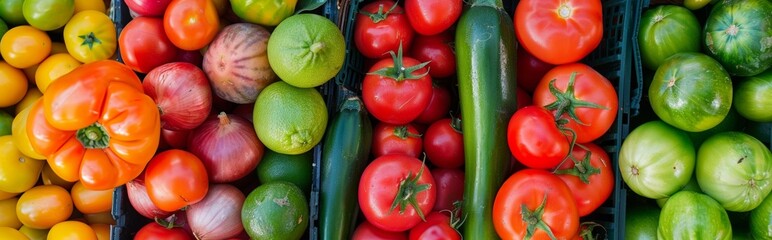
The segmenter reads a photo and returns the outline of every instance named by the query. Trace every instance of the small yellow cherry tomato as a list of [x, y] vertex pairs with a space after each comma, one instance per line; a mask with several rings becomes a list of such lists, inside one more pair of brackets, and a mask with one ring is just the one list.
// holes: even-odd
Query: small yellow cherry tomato
[[[12, 125], [12, 135], [13, 142], [19, 151], [24, 155], [32, 158], [42, 160], [46, 157], [36, 151], [35, 151], [30, 142], [27, 130], [27, 120], [29, 113], [30, 108], [26, 108], [15, 116]], [[36, 101], [42, 101], [42, 98], [40, 98]]]
[[0, 227], [0, 240], [30, 240], [27, 237], [16, 229], [8, 227]]
[[110, 240], [110, 226], [107, 224], [103, 224], [97, 223], [95, 224], [91, 224], [89, 225], [94, 231], [98, 240]]
[[41, 97], [42, 97], [42, 94], [37, 88], [33, 87], [29, 87], [26, 94], [21, 101], [16, 104], [15, 113], [17, 115], [24, 109], [30, 106]]
[[70, 191], [73, 202], [77, 210], [85, 214], [94, 214], [111, 210], [112, 202], [113, 189], [105, 190], [92, 190], [88, 189], [79, 181], [74, 184], [74, 185]]
[[0, 165], [0, 190], [7, 192], [18, 193], [23, 192], [35, 186], [40, 176], [40, 172], [42, 168], [44, 161], [33, 159], [23, 155], [13, 143], [13, 139], [11, 135], [0, 136]]
[[26, 93], [29, 84], [23, 72], [7, 63], [0, 60], [0, 87], [1, 85], [3, 94], [0, 94], [0, 108], [12, 106], [21, 101]]
[[65, 43], [61, 42], [53, 42], [52, 44], [52, 48], [51, 52], [49, 56], [52, 55], [62, 53], [68, 53]]
[[53, 226], [50, 230], [48, 234], [48, 240], [97, 240], [97, 236], [94, 230], [88, 225], [82, 222], [76, 221], [63, 221]]
[[58, 53], [60, 54], [55, 54], [45, 59], [38, 67], [35, 75], [35, 79], [37, 87], [44, 94], [49, 85], [58, 78], [70, 72], [82, 64], [81, 62], [66, 53]]
[[20, 232], [25, 235], [31, 240], [46, 240], [47, 238], [48, 233], [49, 229], [37, 229], [31, 228], [27, 226], [21, 226], [23, 227], [19, 228], [19, 232]]
[[0, 200], [0, 227], [10, 227], [16, 229], [22, 226], [22, 224], [16, 215], [15, 209], [19, 198], [11, 198], [4, 200]]
[[106, 211], [104, 212], [92, 214], [84, 214], [83, 218], [84, 217], [87, 223], [91, 224], [95, 224], [97, 223], [101, 224], [114, 225], [115, 221], [112, 216], [110, 211]]
[[117, 48], [116, 31], [114, 24], [110, 18], [105, 13], [92, 10], [85, 10], [74, 15], [66, 25], [63, 32], [65, 44], [69, 53], [80, 62], [87, 63], [110, 58], [115, 54]]
[[4, 200], [12, 198], [17, 196], [21, 193], [11, 193], [3, 191], [0, 191], [0, 200]]
[[[73, 211], [73, 204], [69, 193], [64, 188], [53, 185], [41, 185], [32, 188], [22, 194], [16, 207], [16, 213], [20, 221], [25, 225], [32, 228], [41, 229], [48, 229], [59, 223], [69, 219]], [[50, 236], [52, 232], [49, 232], [49, 238]]]
[[105, 2], [102, 0], [76, 0], [74, 1], [75, 9], [75, 14], [82, 11], [87, 10], [95, 10], [104, 13], [106, 13], [106, 9]]
[[41, 62], [50, 54], [52, 45], [50, 37], [44, 32], [28, 25], [21, 25], [13, 28], [7, 31], [0, 41], [0, 53], [5, 61], [16, 68], [22, 69], [32, 66]]

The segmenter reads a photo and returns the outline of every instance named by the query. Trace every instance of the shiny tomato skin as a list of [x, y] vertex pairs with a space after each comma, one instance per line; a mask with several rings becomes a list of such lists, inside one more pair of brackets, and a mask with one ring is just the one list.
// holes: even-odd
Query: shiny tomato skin
[[426, 221], [420, 223], [410, 230], [409, 235], [409, 240], [460, 240], [461, 236], [458, 231], [451, 226], [451, 220], [449, 216], [439, 212], [432, 212], [426, 217]]
[[514, 19], [516, 36], [520, 45], [536, 57], [545, 62], [556, 65], [575, 62], [579, 61], [595, 49], [600, 43], [603, 33], [603, 22], [601, 0], [524, 0], [519, 2], [515, 10]]
[[202, 201], [208, 191], [209, 184], [207, 172], [204, 165], [198, 157], [191, 153], [183, 150], [171, 149], [157, 154], [148, 164], [145, 171], [145, 182], [150, 199], [159, 209], [170, 212], [176, 211], [182, 208], [196, 203]]
[[399, 125], [395, 125], [381, 122], [376, 125], [373, 132], [372, 153], [375, 158], [385, 155], [392, 154], [400, 154], [417, 158], [420, 157], [422, 150], [422, 137], [416, 129], [413, 124]]
[[451, 27], [461, 15], [462, 7], [462, 0], [406, 0], [404, 9], [405, 9], [407, 17], [413, 29], [418, 33], [424, 35], [435, 35], [444, 31]]
[[141, 73], [147, 73], [154, 68], [174, 60], [179, 50], [169, 39], [164, 30], [163, 19], [159, 18], [143, 17], [138, 17], [131, 20], [120, 33], [119, 40], [120, 52], [123, 62], [134, 70]]
[[591, 67], [582, 63], [573, 63], [557, 66], [546, 73], [535, 90], [533, 96], [533, 104], [539, 106], [545, 106], [554, 102], [556, 98], [549, 90], [550, 81], [555, 80], [555, 85], [560, 92], [565, 92], [572, 73], [576, 73], [574, 88], [574, 97], [579, 100], [596, 104], [601, 108], [577, 107], [575, 112], [582, 124], [570, 118], [566, 112], [561, 118], [569, 119], [568, 123], [565, 127], [572, 129], [576, 134], [576, 143], [585, 143], [593, 141], [603, 135], [609, 129], [616, 119], [618, 108], [618, 97], [616, 91], [610, 81]]
[[140, 229], [136, 234], [134, 239], [137, 240], [192, 240], [193, 238], [185, 229], [178, 227], [174, 227], [169, 229], [159, 224], [154, 222], [150, 222]]
[[434, 35], [427, 36], [425, 35], [417, 35], [414, 40], [410, 52], [410, 56], [422, 62], [431, 61], [428, 66], [430, 75], [434, 78], [444, 78], [452, 76], [456, 73], [456, 62], [454, 48], [452, 47], [454, 43], [454, 35], [449, 31], [445, 31]]
[[424, 216], [429, 214], [435, 203], [436, 189], [432, 175], [419, 159], [402, 155], [391, 154], [377, 158], [368, 165], [362, 174], [359, 185], [358, 197], [361, 211], [369, 223], [383, 230], [397, 232], [406, 231], [418, 224], [422, 220], [417, 211], [412, 205], [407, 203], [403, 211], [398, 207], [392, 211], [390, 207], [395, 199], [400, 199], [397, 194], [400, 184], [406, 182], [408, 177], [416, 179], [416, 186], [428, 186], [426, 190], [410, 193], [410, 198], [414, 197], [416, 202]]
[[463, 199], [464, 187], [464, 171], [460, 169], [435, 168], [431, 170], [436, 186], [437, 191], [436, 199], [433, 211], [440, 211], [447, 210], [452, 211], [454, 208], [454, 203]]
[[407, 232], [392, 232], [383, 230], [376, 227], [367, 221], [364, 221], [358, 225], [354, 232], [352, 236], [352, 240], [408, 240]]
[[[367, 74], [363, 80], [362, 91], [362, 95], [363, 101], [368, 111], [374, 117], [380, 121], [393, 124], [406, 124], [411, 122], [417, 118], [428, 105], [432, 95], [432, 79], [428, 74], [417, 79], [406, 79], [398, 81], [394, 78], [375, 74]], [[371, 73], [387, 67], [394, 67], [394, 60], [390, 58], [379, 60], [369, 69]], [[403, 57], [403, 66], [406, 68], [420, 64], [419, 61], [409, 57]], [[427, 69], [424, 67], [413, 72], [412, 75], [420, 75], [426, 73]]]
[[556, 65], [550, 64], [542, 61], [534, 56], [521, 46], [517, 50], [517, 82], [518, 86], [529, 93], [533, 93], [539, 83], [544, 75]]
[[354, 41], [355, 45], [361, 54], [367, 58], [376, 59], [380, 59], [388, 56], [389, 51], [397, 52], [401, 42], [402, 49], [410, 49], [415, 33], [401, 6], [397, 5], [382, 21], [376, 22], [364, 13], [372, 14], [377, 13], [381, 7], [385, 13], [396, 4], [393, 0], [378, 0], [365, 5], [360, 10], [356, 17], [354, 29]]
[[428, 105], [422, 112], [414, 121], [415, 123], [424, 124], [430, 124], [447, 116], [449, 112], [450, 108], [451, 101], [451, 95], [449, 91], [446, 87], [439, 85], [433, 83], [432, 90], [432, 95]]
[[[597, 174], [591, 174], [588, 179], [589, 183], [584, 183], [578, 176], [559, 172], [556, 174], [570, 189], [577, 206], [579, 217], [588, 215], [604, 203], [612, 193], [614, 186], [614, 170], [611, 165], [611, 160], [606, 152], [598, 146], [592, 143], [581, 144], [589, 149], [590, 157], [589, 162], [591, 166], [599, 171]], [[573, 149], [572, 154], [573, 158], [581, 161], [585, 158], [588, 151], [578, 146]], [[574, 161], [565, 161], [559, 168], [561, 170], [574, 168]], [[583, 169], [588, 170], [588, 168]]]
[[460, 122], [454, 124], [452, 119], [446, 118], [437, 121], [431, 124], [424, 135], [424, 150], [429, 161], [437, 167], [446, 168], [458, 168], [464, 164], [464, 153], [463, 136], [460, 130]]
[[528, 106], [517, 110], [510, 120], [507, 130], [508, 145], [513, 155], [519, 162], [528, 167], [539, 169], [552, 169], [558, 166], [563, 159], [569, 154], [570, 143], [570, 139], [561, 132], [555, 124], [554, 116], [546, 109], [536, 106]]
[[[508, 178], [499, 190], [493, 204], [493, 220], [496, 231], [502, 239], [523, 239], [526, 235], [526, 229], [528, 225], [523, 216], [523, 207], [532, 212], [543, 204], [543, 214], [538, 218], [549, 226], [556, 239], [571, 239], [579, 229], [579, 218], [576, 206], [569, 189], [562, 180], [548, 171], [535, 169], [526, 169], [517, 172]], [[550, 239], [544, 230], [538, 227], [531, 239]]]
[[219, 20], [216, 7], [211, 0], [172, 0], [166, 9], [163, 19], [165, 32], [170, 41], [180, 49], [189, 51], [198, 50], [209, 44], [215, 37], [219, 29]]

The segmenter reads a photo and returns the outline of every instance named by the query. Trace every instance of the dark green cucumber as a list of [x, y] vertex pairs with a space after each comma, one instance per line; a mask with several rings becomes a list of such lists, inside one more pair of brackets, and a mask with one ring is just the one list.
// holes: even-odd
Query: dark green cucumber
[[473, 0], [470, 7], [463, 13], [458, 22], [455, 35], [458, 83], [464, 139], [465, 163], [465, 186], [463, 210], [466, 217], [462, 230], [465, 239], [499, 239], [493, 226], [492, 211], [493, 202], [499, 188], [507, 176], [510, 163], [510, 154], [507, 143], [507, 128], [509, 120], [516, 110], [516, 41], [512, 19], [503, 9], [501, 0]]
[[367, 165], [372, 139], [372, 127], [363, 103], [358, 97], [350, 97], [343, 102], [337, 114], [331, 122], [324, 140], [321, 161], [320, 177], [319, 222], [319, 239], [328, 240], [348, 239], [355, 228], [357, 214], [359, 209], [357, 195], [357, 191], [361, 175]]

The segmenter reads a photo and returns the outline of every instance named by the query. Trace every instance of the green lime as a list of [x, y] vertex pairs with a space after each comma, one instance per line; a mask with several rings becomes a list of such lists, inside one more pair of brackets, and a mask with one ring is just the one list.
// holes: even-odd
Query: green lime
[[328, 118], [326, 105], [320, 93], [315, 88], [300, 88], [292, 86], [283, 81], [279, 81], [271, 84], [262, 90], [256, 100], [253, 113], [253, 122], [258, 138], [269, 149], [279, 153], [295, 155], [307, 152], [320, 142], [326, 129]]
[[243, 225], [247, 234], [253, 239], [280, 239], [293, 240], [301, 238], [308, 226], [309, 220], [309, 206], [300, 188], [291, 183], [279, 181], [264, 184], [258, 187], [249, 194], [246, 199], [242, 208], [241, 217]]
[[336, 25], [327, 18], [314, 14], [298, 14], [290, 17], [281, 22], [273, 31], [267, 45], [268, 59], [272, 69], [281, 79], [294, 86], [304, 88], [309, 88], [319, 86], [336, 76], [342, 67], [345, 57], [345, 43], [344, 36]]
[[5, 111], [1, 110], [0, 111], [0, 136], [9, 135], [11, 135], [13, 116], [12, 116]]
[[10, 26], [16, 26], [28, 24], [24, 17], [22, 12], [24, 0], [2, 0], [0, 3], [0, 17]]
[[75, 9], [74, 4], [74, 0], [25, 0], [23, 4], [23, 15], [27, 22], [32, 26], [43, 31], [50, 31], [58, 29], [64, 26], [70, 19], [73, 15]]
[[298, 155], [290, 155], [278, 153], [267, 149], [256, 170], [258, 178], [261, 183], [268, 183], [278, 181], [285, 181], [290, 182], [298, 186], [303, 191], [306, 196], [310, 195], [310, 191], [312, 182], [312, 177], [313, 151], [308, 151], [305, 153]]

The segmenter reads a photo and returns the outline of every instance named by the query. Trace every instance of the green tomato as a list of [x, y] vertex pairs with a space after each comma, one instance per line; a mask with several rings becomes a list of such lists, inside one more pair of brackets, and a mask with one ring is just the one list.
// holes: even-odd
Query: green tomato
[[[701, 189], [700, 188], [695, 176], [693, 175], [687, 183], [679, 192], [682, 191], [690, 191], [699, 193], [703, 193]], [[659, 207], [664, 207], [664, 204], [668, 201], [669, 197], [665, 198], [657, 199], [656, 202]]]
[[646, 240], [657, 240], [657, 229], [660, 216], [660, 209], [650, 204], [646, 203], [645, 204], [627, 205], [627, 210], [625, 216], [625, 239]]
[[630, 133], [624, 141], [619, 153], [619, 166], [624, 182], [636, 193], [641, 196], [653, 199], [659, 199], [668, 197], [682, 189], [687, 184], [693, 173], [695, 164], [696, 154], [694, 146], [686, 133], [661, 121], [650, 121], [636, 128]]
[[709, 54], [721, 63], [732, 76], [751, 76], [761, 73], [772, 66], [772, 13], [772, 1], [766, 0], [736, 0], [734, 1], [719, 1], [712, 9], [708, 17], [703, 31], [704, 43]]
[[738, 113], [749, 120], [757, 122], [772, 122], [772, 67], [766, 71], [754, 76], [741, 80], [735, 89], [734, 94], [733, 106], [737, 109]]
[[247, 22], [265, 26], [277, 26], [282, 21], [293, 14], [298, 0], [230, 0], [231, 6], [234, 13], [240, 18]]
[[50, 31], [58, 29], [64, 26], [74, 14], [75, 7], [74, 6], [74, 0], [25, 0], [23, 4], [23, 16], [30, 25], [43, 31]]
[[677, 53], [686, 52], [699, 52], [700, 48], [700, 36], [701, 26], [693, 13], [689, 10], [683, 7], [674, 5], [662, 5], [645, 11], [641, 17], [638, 38], [643, 65], [649, 69], [655, 70], [669, 57]]
[[664, 206], [661, 211], [657, 231], [658, 239], [662, 240], [677, 239], [732, 239], [732, 230], [730, 220], [726, 211], [713, 199], [707, 195], [688, 191], [682, 191], [673, 195]]
[[772, 194], [769, 194], [764, 200], [761, 204], [751, 211], [750, 218], [750, 230], [752, 236], [756, 239], [768, 239], [772, 238]]
[[757, 207], [772, 190], [772, 154], [767, 146], [748, 134], [737, 132], [723, 132], [715, 135], [705, 141], [699, 149], [697, 156], [696, 177], [702, 191], [713, 198], [728, 211], [743, 212], [750, 211]]
[[2, 0], [0, 3], [0, 16], [10, 27], [22, 25], [28, 24], [23, 15], [22, 11], [24, 0]]

